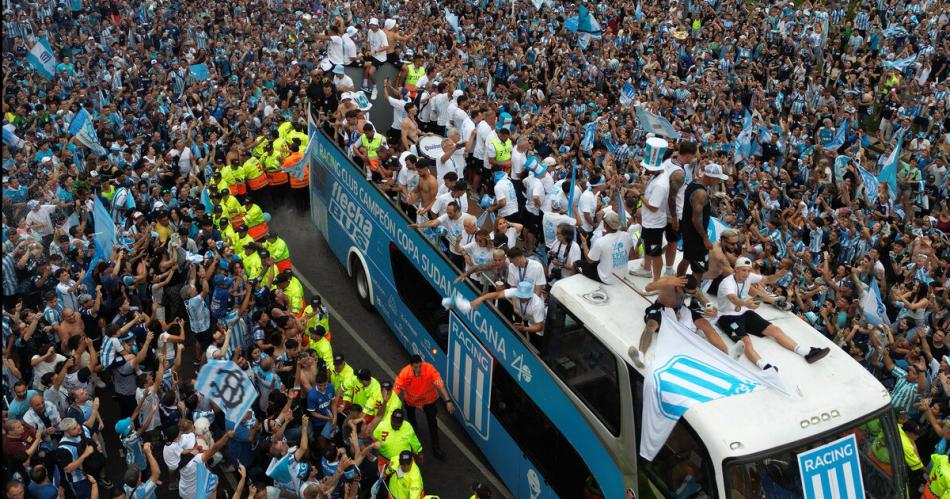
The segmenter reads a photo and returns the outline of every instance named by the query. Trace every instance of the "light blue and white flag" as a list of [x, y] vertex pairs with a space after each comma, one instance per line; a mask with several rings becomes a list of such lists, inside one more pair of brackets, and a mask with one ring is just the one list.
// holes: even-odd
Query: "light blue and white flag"
[[635, 111], [640, 128], [647, 132], [677, 140], [681, 139], [681, 135], [666, 118], [650, 112], [641, 106], [637, 106]]
[[839, 125], [833, 138], [822, 145], [827, 149], [835, 150], [844, 145], [849, 127], [849, 120], [843, 119]]
[[597, 121], [596, 121], [585, 124], [583, 127], [583, 136], [581, 142], [581, 147], [582, 151], [586, 152], [590, 152], [593, 148], [596, 132]]
[[567, 215], [573, 218], [574, 214], [574, 198], [576, 182], [576, 174], [577, 164], [576, 160], [572, 161], [572, 165], [569, 188], [568, 201]]
[[833, 166], [833, 171], [835, 179], [843, 179], [847, 166], [851, 160], [850, 156], [844, 155], [838, 155], [835, 160]]
[[459, 21], [459, 17], [455, 14], [446, 6], [444, 9], [444, 18], [447, 23], [451, 26], [454, 31], [460, 31]]
[[226, 420], [236, 423], [241, 421], [258, 397], [254, 384], [244, 371], [235, 362], [228, 360], [211, 360], [201, 368], [196, 385], [196, 390], [209, 398], [224, 411]]
[[194, 64], [189, 66], [189, 71], [193, 78], [198, 81], [202, 81], [206, 80], [210, 78], [210, 71], [207, 63], [202, 63], [200, 64]]
[[70, 124], [69, 130], [69, 134], [74, 137], [81, 143], [91, 150], [95, 155], [101, 158], [108, 156], [108, 152], [99, 141], [92, 120], [91, 115], [83, 107], [76, 114]]
[[113, 248], [117, 240], [116, 229], [113, 219], [108, 210], [97, 195], [93, 200], [94, 204], [93, 209], [93, 217], [95, 233], [93, 240], [96, 252], [104, 259], [108, 260], [111, 256]]
[[207, 187], [203, 187], [201, 191], [200, 196], [201, 203], [204, 208], [206, 213], [209, 214], [213, 213], [213, 204], [210, 197]]
[[734, 161], [738, 163], [739, 162], [749, 158], [751, 154], [752, 116], [750, 112], [746, 111], [742, 130], [736, 138], [734, 146]]
[[898, 141], [893, 151], [886, 157], [882, 157], [881, 168], [877, 178], [879, 182], [887, 182], [889, 189], [889, 197], [892, 202], [896, 198], [897, 190], [897, 174], [900, 158], [900, 151], [902, 146], [903, 134]]
[[578, 44], [583, 51], [588, 47], [591, 39], [600, 39], [602, 36], [601, 28], [599, 23], [586, 6], [580, 6], [578, 10], [578, 15], [568, 18], [565, 22], [564, 27], [569, 31], [577, 33], [578, 37]]
[[900, 59], [888, 61], [883, 61], [882, 65], [886, 69], [894, 69], [898, 71], [903, 71], [912, 63], [916, 60], [917, 56], [916, 54]]
[[861, 301], [863, 313], [869, 324], [876, 326], [885, 323], [889, 325], [891, 322], [887, 314], [886, 307], [882, 299], [881, 293], [876, 278], [873, 278], [869, 287], [865, 289]]
[[46, 38], [39, 38], [32, 48], [27, 56], [28, 61], [40, 75], [47, 79], [52, 80], [55, 78], [55, 70], [57, 63], [51, 46]]
[[15, 129], [11, 123], [2, 127], [2, 143], [15, 150], [20, 149], [26, 142], [14, 133]]
[[206, 499], [211, 497], [217, 487], [219, 481], [218, 476], [209, 469], [207, 465], [199, 460], [196, 463], [196, 477], [194, 495], [195, 499]]
[[625, 107], [629, 107], [633, 103], [636, 93], [635, 86], [630, 82], [628, 81], [623, 84], [619, 98], [619, 102], [621, 106]]
[[707, 226], [707, 235], [710, 241], [714, 243], [718, 240], [719, 235], [725, 230], [732, 227], [726, 224], [719, 219], [715, 217], [711, 217]]
[[865, 194], [868, 202], [872, 203], [878, 198], [878, 179], [870, 172], [862, 166], [858, 165], [858, 170], [860, 174], [864, 187]]
[[654, 359], [644, 374], [643, 401], [640, 455], [651, 462], [663, 446], [680, 417], [691, 408], [713, 400], [750, 393], [761, 389], [772, 388], [786, 395], [790, 394], [774, 370], [750, 370], [713, 346], [691, 330], [690, 326], [679, 321], [671, 309], [665, 308], [662, 312], [663, 318], [656, 342]]
[[907, 30], [901, 26], [897, 25], [892, 25], [882, 31], [882, 35], [887, 39], [898, 37], [907, 36], [908, 34]]

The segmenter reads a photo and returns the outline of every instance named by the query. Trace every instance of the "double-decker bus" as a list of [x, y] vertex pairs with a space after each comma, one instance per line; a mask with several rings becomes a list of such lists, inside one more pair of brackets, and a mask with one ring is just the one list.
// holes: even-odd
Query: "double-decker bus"
[[472, 281], [453, 283], [459, 272], [430, 239], [414, 228], [396, 204], [366, 178], [364, 172], [328, 137], [312, 126], [310, 156], [311, 219], [350, 276], [364, 305], [381, 316], [408, 351], [420, 355], [440, 369], [465, 430], [512, 493], [518, 498], [623, 498], [629, 488], [639, 497], [712, 498], [803, 497], [807, 498], [904, 497], [906, 478], [898, 430], [887, 391], [859, 364], [794, 315], [764, 306], [760, 312], [795, 339], [815, 346], [832, 346], [832, 354], [812, 366], [765, 338], [755, 344], [763, 356], [781, 367], [780, 375], [792, 395], [766, 389], [711, 401], [686, 411], [652, 462], [638, 456], [645, 370], [636, 368], [626, 352], [639, 342], [647, 300], [623, 283], [605, 286], [578, 275], [560, 280], [551, 289], [545, 326], [546, 341], [540, 350], [526, 341], [494, 307], [487, 303], [466, 313], [442, 308], [442, 298], [459, 294], [470, 301], [483, 291]]

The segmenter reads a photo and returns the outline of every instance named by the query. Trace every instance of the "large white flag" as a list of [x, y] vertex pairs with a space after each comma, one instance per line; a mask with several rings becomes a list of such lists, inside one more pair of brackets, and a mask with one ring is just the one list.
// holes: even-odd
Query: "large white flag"
[[640, 455], [648, 460], [653, 460], [669, 436], [679, 418], [691, 408], [709, 401], [731, 396], [740, 395], [767, 388], [774, 388], [787, 395], [788, 391], [773, 370], [754, 372], [744, 367], [677, 320], [671, 309], [664, 307], [661, 325], [655, 345], [655, 356], [646, 376], [644, 384]]
[[210, 360], [200, 370], [196, 385], [196, 390], [210, 399], [223, 410], [226, 419], [234, 423], [241, 421], [258, 397], [258, 393], [248, 375], [235, 363], [229, 360]]

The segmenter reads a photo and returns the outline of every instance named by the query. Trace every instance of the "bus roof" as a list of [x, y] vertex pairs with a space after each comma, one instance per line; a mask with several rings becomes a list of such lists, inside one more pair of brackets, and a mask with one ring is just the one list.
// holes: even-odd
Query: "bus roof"
[[[753, 337], [755, 348], [766, 359], [779, 367], [779, 376], [792, 394], [789, 398], [775, 390], [768, 389], [711, 401], [691, 409], [683, 415], [705, 443], [714, 460], [753, 454], [813, 436], [855, 420], [886, 406], [890, 400], [888, 392], [868, 371], [799, 317], [763, 303], [758, 312], [798, 342], [808, 346], [831, 347], [830, 355], [810, 366], [798, 355], [785, 349], [772, 339]], [[645, 298], [624, 283], [604, 285], [577, 274], [557, 282], [550, 293], [609, 348], [644, 376], [644, 370], [635, 368], [627, 352], [631, 346], [638, 346], [643, 328], [644, 311], [655, 297]], [[596, 304], [585, 296], [599, 289], [608, 295], [606, 303]], [[641, 291], [650, 280], [629, 275], [623, 276]], [[753, 371], [759, 369], [744, 356], [737, 361]], [[653, 350], [646, 354], [647, 369], [653, 360]], [[641, 266], [638, 260], [629, 264], [631, 269]], [[733, 348], [734, 343], [724, 336], [727, 345]]]

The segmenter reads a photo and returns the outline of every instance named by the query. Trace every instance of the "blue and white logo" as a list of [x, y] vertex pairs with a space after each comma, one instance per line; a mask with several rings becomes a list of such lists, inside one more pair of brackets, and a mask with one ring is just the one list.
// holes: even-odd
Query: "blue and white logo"
[[798, 462], [805, 499], [865, 499], [862, 472], [860, 465], [860, 452], [854, 433], [840, 439], [811, 450], [798, 454]]
[[447, 357], [447, 388], [464, 419], [466, 425], [472, 427], [481, 438], [488, 440], [490, 433], [490, 405], [493, 358], [490, 353], [465, 326], [456, 314], [452, 313], [449, 324], [449, 335]]
[[755, 381], [745, 380], [688, 356], [679, 355], [671, 358], [665, 365], [654, 372], [654, 377], [661, 414], [672, 420], [677, 420], [692, 406], [725, 397], [752, 392], [758, 386]]

